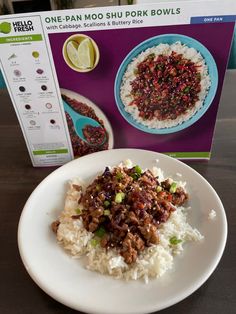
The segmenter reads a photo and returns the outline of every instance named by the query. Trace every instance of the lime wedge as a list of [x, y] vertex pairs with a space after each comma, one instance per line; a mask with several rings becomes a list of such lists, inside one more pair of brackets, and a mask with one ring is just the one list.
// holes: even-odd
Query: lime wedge
[[85, 38], [80, 44], [78, 48], [79, 67], [79, 68], [83, 69], [92, 68], [94, 65], [94, 60], [95, 58], [93, 45], [90, 39], [89, 38]]
[[67, 54], [69, 59], [72, 63], [74, 66], [79, 67], [80, 67], [79, 64], [78, 48], [79, 44], [77, 42], [73, 41], [69, 41], [69, 42], [66, 47]]

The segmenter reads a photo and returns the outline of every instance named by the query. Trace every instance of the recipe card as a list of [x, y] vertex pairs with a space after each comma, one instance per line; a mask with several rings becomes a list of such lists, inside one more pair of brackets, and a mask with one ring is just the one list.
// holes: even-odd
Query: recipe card
[[55, 11], [4, 16], [0, 16], [0, 58], [1, 68], [34, 166], [62, 165], [72, 159], [94, 152], [114, 148], [140, 148], [160, 152], [181, 159], [210, 159], [211, 149], [218, 107], [225, 73], [229, 56], [236, 16], [236, 4], [234, 0], [222, 1], [213, 1], [204, 2], [200, 1], [189, 1], [167, 2], [154, 4]]

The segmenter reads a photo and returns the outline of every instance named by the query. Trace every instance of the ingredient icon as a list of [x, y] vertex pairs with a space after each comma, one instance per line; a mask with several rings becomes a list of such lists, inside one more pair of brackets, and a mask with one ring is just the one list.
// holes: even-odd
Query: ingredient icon
[[13, 71], [13, 72], [16, 77], [20, 77], [22, 75], [20, 70], [16, 69]]
[[8, 61], [9, 60], [17, 58], [17, 55], [14, 53], [8, 57]]
[[39, 56], [39, 52], [38, 51], [34, 51], [33, 50], [32, 55], [34, 58], [38, 58]]

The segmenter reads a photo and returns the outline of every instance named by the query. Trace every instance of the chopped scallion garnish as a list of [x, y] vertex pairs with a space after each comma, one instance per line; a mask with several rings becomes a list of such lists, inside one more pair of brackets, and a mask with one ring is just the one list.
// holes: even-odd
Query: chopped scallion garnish
[[96, 186], [96, 190], [99, 191], [101, 190], [101, 187], [98, 183]]
[[90, 243], [92, 247], [96, 247], [99, 243], [99, 240], [98, 239], [94, 239], [94, 238], [90, 240]]
[[110, 205], [110, 201], [106, 200], [107, 201], [103, 201], [105, 202], [103, 203], [105, 208], [109, 207]]
[[[152, 53], [148, 55], [147, 58], [154, 59], [155, 57], [155, 53]], [[132, 0], [132, 2], [133, 2], [133, 1]]]
[[81, 210], [82, 209], [78, 208], [75, 210], [78, 215], [82, 214], [81, 213]]
[[188, 93], [190, 91], [190, 87], [188, 86], [184, 89], [184, 93]]
[[121, 180], [123, 178], [123, 174], [119, 172], [116, 174], [116, 179], [119, 180]]
[[135, 173], [140, 175], [142, 172], [142, 168], [141, 170], [140, 166], [137, 165], [133, 168], [135, 169]]
[[136, 181], [136, 179], [137, 181], [140, 176], [138, 174], [134, 173], [130, 175], [133, 179], [134, 180]]
[[161, 186], [157, 186], [156, 190], [158, 193], [162, 191], [162, 187]]
[[120, 192], [116, 194], [115, 197], [115, 202], [117, 203], [121, 203], [125, 197], [125, 194], [122, 192]]
[[182, 240], [177, 238], [178, 237], [174, 236], [170, 238], [169, 241], [171, 245], [176, 245], [182, 242]]
[[100, 226], [94, 233], [95, 235], [101, 238], [103, 237], [103, 236], [106, 232], [105, 228], [102, 226]]
[[175, 182], [173, 182], [170, 187], [169, 191], [171, 192], [169, 193], [175, 193], [177, 188], [177, 183]]
[[104, 216], [109, 216], [111, 214], [110, 210], [106, 209], [108, 210], [104, 210], [104, 214], [103, 212]]

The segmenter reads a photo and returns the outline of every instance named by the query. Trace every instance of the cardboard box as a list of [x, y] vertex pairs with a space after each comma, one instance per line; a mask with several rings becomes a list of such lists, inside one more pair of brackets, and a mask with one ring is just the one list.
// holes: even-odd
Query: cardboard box
[[[140, 148], [161, 152], [182, 159], [209, 159], [219, 101], [234, 30], [236, 7], [235, 1], [228, 0], [223, 3], [219, 1], [206, 2], [202, 6], [202, 1], [183, 1], [131, 6], [109, 7], [45, 12], [4, 16], [0, 20], [0, 59], [3, 74], [26, 141], [33, 165], [38, 166], [48, 166], [64, 164], [70, 160], [96, 151], [121, 147]], [[83, 117], [91, 117], [94, 122], [87, 120]]]

